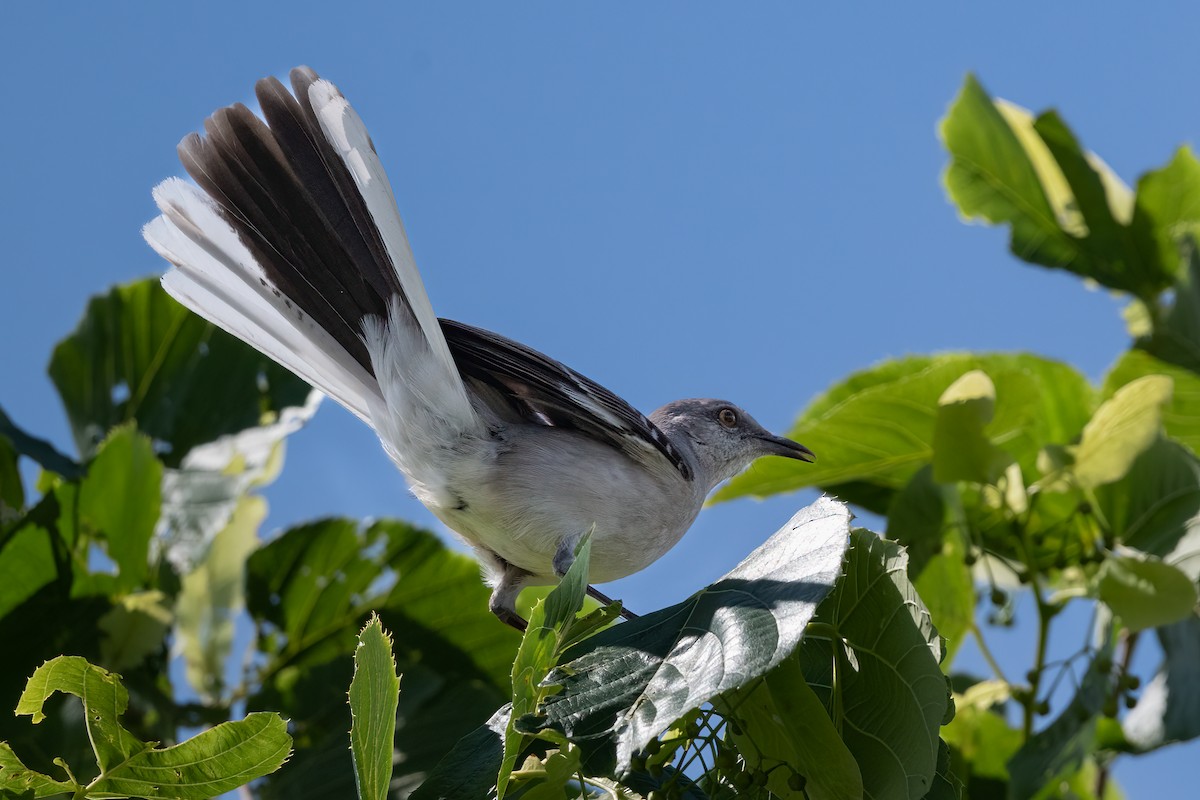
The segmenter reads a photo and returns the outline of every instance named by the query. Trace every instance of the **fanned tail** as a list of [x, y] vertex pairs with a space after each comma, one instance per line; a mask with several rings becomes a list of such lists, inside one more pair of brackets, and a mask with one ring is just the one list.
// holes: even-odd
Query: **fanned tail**
[[365, 337], [400, 337], [388, 349], [389, 357], [405, 360], [404, 396], [436, 396], [436, 411], [452, 426], [470, 426], [476, 420], [460, 375], [425, 292], [388, 181], [363, 124], [336, 88], [305, 67], [291, 71], [292, 94], [275, 78], [259, 80], [256, 90], [265, 122], [240, 104], [218, 110], [205, 123], [205, 135], [191, 134], [179, 144], [180, 160], [203, 192], [177, 179], [168, 179], [154, 190], [161, 215], [143, 229], [147, 241], [175, 267], [162, 278], [165, 289], [190, 309], [270, 356], [379, 429], [380, 415], [394, 405], [396, 387], [388, 383], [401, 365], [375, 363], [383, 351], [372, 352]]

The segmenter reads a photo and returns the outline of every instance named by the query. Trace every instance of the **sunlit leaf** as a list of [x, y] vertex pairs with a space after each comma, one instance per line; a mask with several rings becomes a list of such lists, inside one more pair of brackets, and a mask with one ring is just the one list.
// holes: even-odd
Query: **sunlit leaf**
[[1105, 560], [1096, 578], [1097, 597], [1111, 608], [1131, 630], [1140, 630], [1178, 622], [1191, 617], [1198, 598], [1195, 582], [1177, 568], [1152, 557], [1112, 556]]
[[787, 435], [810, 446], [820, 457], [815, 464], [793, 464], [784, 459], [764, 459], [716, 492], [716, 501], [748, 495], [761, 497], [815, 485], [837, 494], [841, 485], [880, 487], [873, 503], [882, 514], [892, 495], [933, 459], [938, 400], [955, 381], [972, 370], [984, 371], [995, 385], [995, 416], [985, 431], [992, 442], [1016, 459], [1027, 473], [1033, 474], [1038, 451], [1048, 443], [1068, 442], [1078, 435], [1093, 409], [1093, 391], [1081, 373], [1063, 364], [1027, 354], [950, 354], [933, 357], [914, 357], [881, 364], [836, 386], [804, 412]]
[[984, 430], [994, 417], [996, 400], [995, 387], [988, 375], [981, 370], [972, 370], [963, 374], [946, 389], [939, 399], [933, 438], [932, 466], [934, 480], [939, 483], [952, 483], [958, 481], [990, 483], [1007, 464], [1008, 456], [993, 444]]
[[1053, 111], [1033, 119], [1027, 112], [992, 99], [974, 77], [969, 75], [941, 125], [940, 134], [952, 157], [944, 177], [948, 193], [966, 218], [1011, 226], [1011, 249], [1016, 256], [1037, 265], [1064, 269], [1150, 301], [1171, 282], [1172, 271], [1157, 258], [1157, 252], [1136, 247], [1133, 231], [1150, 225], [1144, 217], [1129, 214], [1128, 190], [1123, 188], [1098, 160], [1085, 152], [1068, 128]]
[[838, 575], [847, 543], [850, 515], [845, 506], [824, 497], [803, 510], [730, 573], [682, 603], [602, 631], [566, 653], [570, 659], [550, 675], [546, 683], [562, 690], [544, 701], [542, 717], [520, 721], [530, 732], [550, 727], [572, 738], [576, 733], [610, 731], [615, 740], [619, 770], [628, 767], [633, 751], [641, 748], [689, 710], [768, 671], [794, 650], [819, 602], [827, 595]]
[[1124, 386], [1100, 406], [1084, 428], [1079, 444], [1074, 450], [1073, 474], [1081, 487], [1093, 488], [1119, 480], [1126, 475], [1136, 458], [1154, 443], [1159, 434], [1163, 408], [1171, 399], [1172, 381], [1164, 375], [1146, 375]]
[[119, 585], [130, 590], [143, 584], [148, 574], [149, 544], [159, 518], [162, 474], [162, 466], [155, 455], [150, 440], [130, 425], [115, 430], [101, 445], [79, 489], [78, 512], [82, 521], [105, 539], [108, 554], [117, 565]]
[[1106, 376], [1103, 391], [1106, 398], [1110, 397], [1120, 388], [1143, 376], [1150, 375], [1164, 375], [1172, 380], [1173, 386], [1171, 398], [1162, 410], [1162, 423], [1165, 431], [1169, 436], [1185, 445], [1195, 454], [1200, 454], [1200, 374], [1158, 359], [1143, 351], [1135, 349], [1125, 352]]

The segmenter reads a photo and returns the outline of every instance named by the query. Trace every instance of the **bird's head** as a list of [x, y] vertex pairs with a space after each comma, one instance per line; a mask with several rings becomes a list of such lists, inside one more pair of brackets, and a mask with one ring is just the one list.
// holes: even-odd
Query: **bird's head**
[[789, 439], [772, 434], [741, 408], [727, 401], [712, 399], [687, 399], [669, 403], [653, 413], [649, 418], [675, 442], [691, 452], [698, 467], [697, 479], [706, 483], [705, 492], [740, 472], [759, 457], [772, 455], [812, 462], [816, 457], [807, 447]]

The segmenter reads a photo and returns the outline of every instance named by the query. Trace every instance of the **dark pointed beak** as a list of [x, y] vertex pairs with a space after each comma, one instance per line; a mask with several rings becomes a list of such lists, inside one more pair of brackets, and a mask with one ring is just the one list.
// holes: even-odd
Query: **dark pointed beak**
[[765, 445], [766, 454], [796, 459], [811, 463], [815, 461], [815, 454], [803, 445], [787, 438], [773, 435], [767, 434], [759, 437]]

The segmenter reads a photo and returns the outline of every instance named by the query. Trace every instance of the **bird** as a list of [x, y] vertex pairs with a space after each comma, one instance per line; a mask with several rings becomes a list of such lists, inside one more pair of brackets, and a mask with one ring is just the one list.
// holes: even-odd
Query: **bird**
[[[646, 417], [607, 388], [532, 348], [489, 331], [435, 315], [417, 268], [392, 189], [366, 127], [339, 90], [306, 66], [290, 70], [291, 91], [274, 76], [256, 82], [261, 118], [242, 103], [218, 109], [176, 148], [193, 183], [171, 176], [153, 188], [159, 215], [144, 226], [144, 239], [171, 265], [160, 280], [167, 293], [199, 316], [247, 343], [336, 401], [372, 428], [418, 500], [476, 551], [496, 618], [522, 631], [527, 623], [516, 610], [517, 596], [527, 586], [556, 584], [571, 566], [581, 537], [591, 534], [589, 583], [606, 583], [640, 571], [668, 552], [693, 524], [709, 492], [763, 455], [814, 461], [808, 447], [770, 432], [732, 402], [710, 398], [671, 401]], [[603, 602], [611, 600], [591, 585], [588, 591]]]

